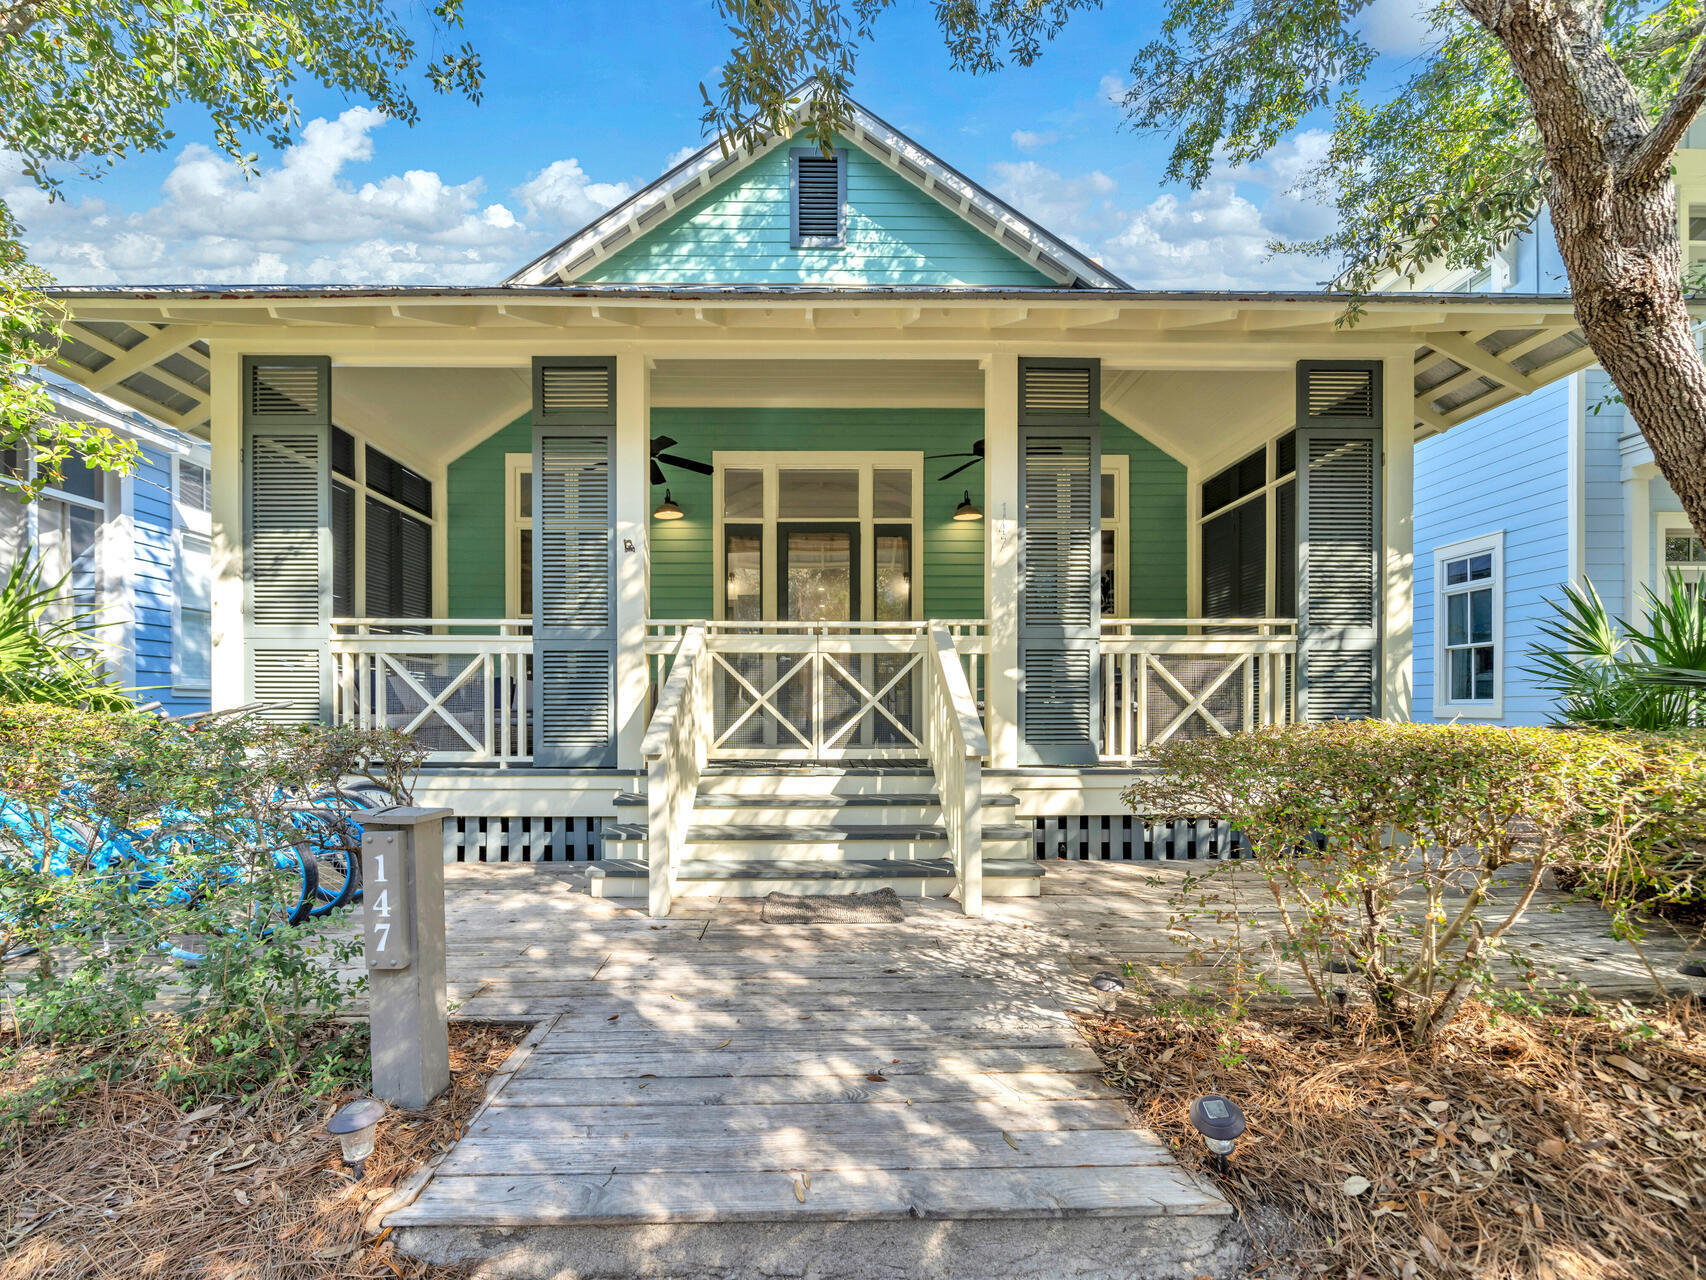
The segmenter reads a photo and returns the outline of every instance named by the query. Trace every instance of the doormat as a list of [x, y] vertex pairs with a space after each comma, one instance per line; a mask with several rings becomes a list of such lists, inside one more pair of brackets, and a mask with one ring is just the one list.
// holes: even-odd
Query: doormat
[[837, 923], [902, 923], [905, 917], [901, 899], [892, 888], [885, 887], [872, 892], [830, 895], [798, 895], [773, 892], [765, 896], [761, 918], [764, 923], [790, 924]]

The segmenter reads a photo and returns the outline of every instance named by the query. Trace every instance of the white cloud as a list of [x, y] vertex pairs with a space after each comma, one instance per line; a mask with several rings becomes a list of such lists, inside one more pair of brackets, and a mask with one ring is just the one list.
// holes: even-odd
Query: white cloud
[[1139, 287], [1191, 289], [1252, 288], [1309, 289], [1329, 274], [1325, 263], [1289, 255], [1270, 258], [1267, 247], [1273, 240], [1314, 238], [1332, 226], [1333, 210], [1289, 193], [1304, 170], [1324, 153], [1328, 136], [1315, 130], [1286, 140], [1259, 163], [1216, 179], [1195, 192], [1165, 193], [1137, 206], [1120, 199], [1117, 181], [1100, 170], [1069, 177], [1031, 160], [993, 164], [993, 189], [1019, 210], [1064, 237]]
[[1027, 130], [1016, 130], [1011, 135], [1011, 141], [1015, 147], [1021, 150], [1029, 151], [1056, 141], [1058, 135], [1052, 132], [1039, 132]]
[[697, 145], [688, 144], [681, 147], [671, 153], [665, 162], [665, 172], [673, 169], [694, 155], [701, 149], [703, 144]]
[[1404, 56], [1413, 55], [1434, 47], [1439, 42], [1430, 18], [1439, 5], [1433, 0], [1373, 0], [1359, 16], [1359, 24], [1365, 37], [1383, 54]]
[[574, 158], [552, 162], [511, 192], [521, 215], [509, 204], [487, 198], [482, 178], [450, 183], [432, 170], [410, 170], [360, 182], [348, 175], [349, 166], [370, 163], [375, 155], [373, 134], [385, 124], [383, 113], [360, 107], [306, 124], [298, 142], [250, 181], [227, 158], [195, 143], [178, 152], [155, 204], [134, 212], [117, 211], [97, 196], [48, 204], [18, 175], [15, 163], [0, 167], [0, 191], [21, 217], [32, 256], [65, 283], [491, 283], [631, 193], [625, 183], [592, 182]]

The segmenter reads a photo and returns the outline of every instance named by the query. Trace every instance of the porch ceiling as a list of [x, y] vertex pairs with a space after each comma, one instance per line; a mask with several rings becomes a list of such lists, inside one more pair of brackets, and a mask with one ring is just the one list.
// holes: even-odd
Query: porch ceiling
[[[1344, 298], [1330, 294], [1033, 290], [583, 286], [458, 288], [67, 288], [54, 291], [73, 313], [63, 350], [66, 375], [180, 429], [205, 435], [210, 415], [210, 344], [231, 340], [253, 350], [330, 352], [339, 365], [414, 366], [391, 390], [436, 404], [432, 381], [420, 366], [458, 376], [457, 395], [477, 395], [472, 367], [513, 377], [533, 351], [591, 350], [638, 344], [661, 362], [660, 400], [677, 395], [669, 377], [732, 385], [738, 374], [723, 362], [765, 358], [802, 360], [801, 382], [825, 358], [954, 363], [934, 385], [941, 396], [968, 394], [966, 361], [991, 350], [1098, 355], [1111, 371], [1279, 369], [1300, 356], [1365, 356], [1397, 345], [1414, 347], [1416, 434], [1428, 436], [1593, 363], [1566, 295], [1391, 294], [1368, 297], [1356, 325], [1342, 325]], [[931, 381], [922, 364], [903, 380]], [[402, 412], [390, 399], [386, 416]]]

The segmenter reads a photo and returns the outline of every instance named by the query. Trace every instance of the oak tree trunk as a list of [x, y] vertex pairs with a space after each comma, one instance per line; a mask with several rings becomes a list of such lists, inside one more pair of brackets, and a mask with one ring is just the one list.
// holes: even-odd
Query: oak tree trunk
[[1625, 407], [1651, 446], [1658, 467], [1679, 498], [1696, 532], [1706, 538], [1706, 367], [1697, 351], [1682, 288], [1682, 252], [1675, 187], [1669, 172], [1676, 139], [1697, 111], [1706, 58], [1696, 54], [1675, 107], [1655, 127], [1607, 46], [1597, 0], [1460, 0], [1467, 12], [1489, 30], [1508, 53], [1527, 94], [1542, 140], [1550, 174], [1549, 209], [1583, 334], [1623, 398]]

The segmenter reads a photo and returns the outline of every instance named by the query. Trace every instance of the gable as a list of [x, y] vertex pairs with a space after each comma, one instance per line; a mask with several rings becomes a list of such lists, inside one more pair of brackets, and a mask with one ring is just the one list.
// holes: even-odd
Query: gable
[[788, 145], [775, 145], [734, 176], [616, 252], [585, 270], [577, 279], [600, 283], [689, 285], [734, 284], [948, 287], [1055, 287], [1055, 281], [847, 139], [838, 138], [835, 145], [846, 150], [845, 245], [833, 247], [793, 246]]

